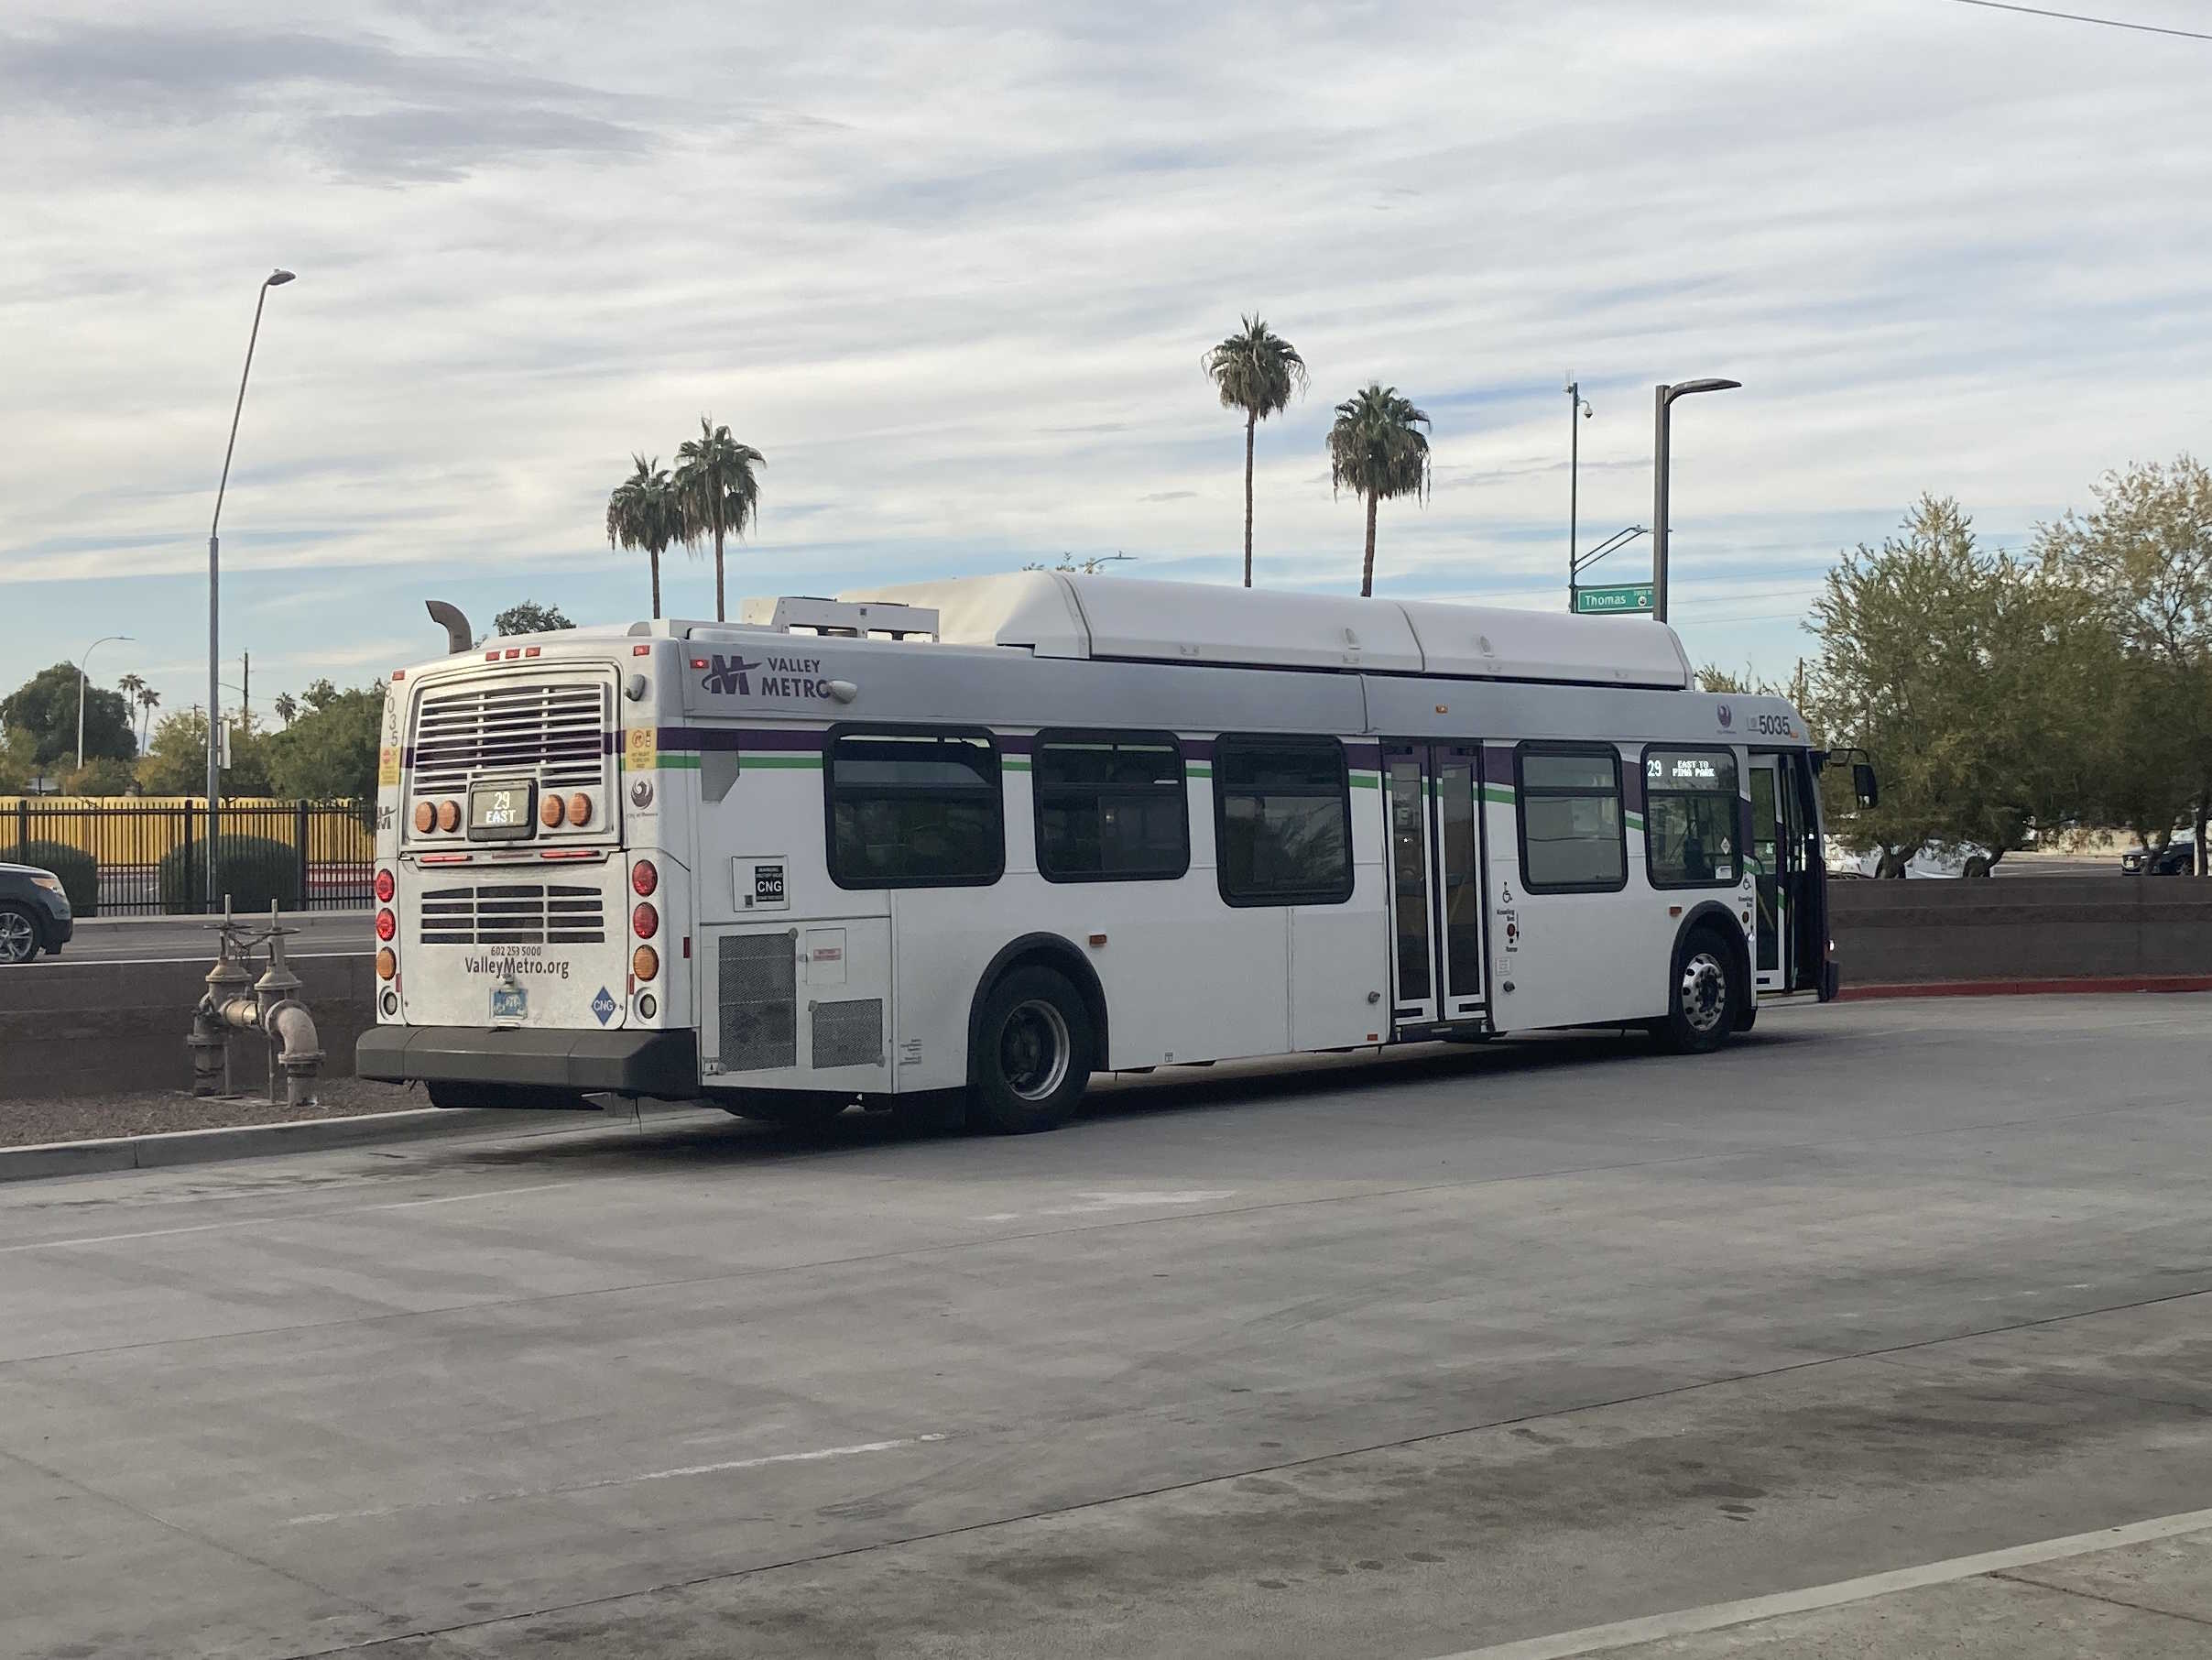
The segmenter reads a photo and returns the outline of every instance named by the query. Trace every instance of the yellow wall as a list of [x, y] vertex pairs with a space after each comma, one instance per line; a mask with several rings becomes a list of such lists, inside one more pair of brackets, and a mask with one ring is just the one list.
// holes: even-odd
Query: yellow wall
[[[31, 838], [76, 847], [114, 865], [155, 863], [184, 839], [181, 808], [195, 808], [191, 833], [195, 843], [205, 840], [204, 798], [157, 797], [81, 798], [54, 796], [32, 798]], [[222, 825], [223, 835], [263, 835], [289, 844], [294, 833], [295, 801], [268, 798], [225, 798]], [[350, 813], [343, 817], [326, 809], [317, 812], [311, 827], [311, 859], [367, 861], [374, 856], [372, 832]], [[0, 846], [13, 847], [16, 837], [18, 797], [0, 796]], [[98, 816], [99, 809], [169, 809], [166, 812], [123, 811]], [[59, 816], [49, 816], [40, 809], [60, 809]]]

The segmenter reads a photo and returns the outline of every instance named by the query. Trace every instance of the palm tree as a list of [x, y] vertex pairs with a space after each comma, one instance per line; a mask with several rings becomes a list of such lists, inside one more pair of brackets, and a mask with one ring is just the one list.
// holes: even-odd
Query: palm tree
[[703, 415], [701, 436], [680, 445], [673, 483], [681, 514], [681, 539], [688, 547], [711, 537], [714, 554], [717, 621], [726, 619], [724, 545], [725, 532], [742, 538], [746, 527], [757, 519], [759, 486], [754, 469], [766, 464], [759, 451], [734, 440], [727, 426], [716, 426]]
[[[119, 677], [118, 685], [125, 699], [126, 712], [135, 705], [138, 694], [147, 684], [142, 677], [131, 672]], [[142, 751], [144, 746], [142, 742], [139, 746]]]
[[643, 455], [634, 453], [635, 472], [611, 493], [605, 520], [610, 547], [647, 551], [650, 563], [653, 618], [661, 617], [660, 554], [683, 536], [683, 519], [668, 470], [659, 468], [657, 456], [649, 462]]
[[1307, 384], [1307, 370], [1300, 353], [1256, 316], [1241, 316], [1242, 329], [1208, 351], [1201, 362], [1217, 386], [1222, 407], [1240, 409], [1247, 414], [1245, 487], [1244, 586], [1252, 586], [1253, 483], [1255, 431], [1259, 420], [1285, 409], [1293, 392], [1302, 393]]
[[298, 700], [289, 693], [281, 693], [275, 698], [273, 705], [275, 712], [287, 727], [291, 725], [299, 713], [300, 705]]
[[1429, 417], [1392, 388], [1374, 383], [1336, 407], [1336, 420], [1327, 438], [1333, 490], [1349, 487], [1365, 498], [1367, 508], [1361, 595], [1371, 596], [1378, 501], [1410, 494], [1424, 499], [1430, 485], [1429, 439], [1415, 428], [1429, 425]]
[[140, 711], [140, 748], [143, 753], [146, 747], [151, 715], [160, 703], [160, 694], [151, 687], [143, 685], [135, 695]]

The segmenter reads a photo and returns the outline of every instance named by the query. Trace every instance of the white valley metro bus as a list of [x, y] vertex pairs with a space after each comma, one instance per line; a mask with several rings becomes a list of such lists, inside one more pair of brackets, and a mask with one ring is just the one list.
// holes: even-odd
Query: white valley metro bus
[[377, 1023], [358, 1046], [363, 1076], [425, 1082], [438, 1104], [546, 1104], [595, 1093], [709, 1100], [746, 1115], [801, 1122], [860, 1104], [964, 1102], [972, 1122], [1004, 1131], [1051, 1128], [1072, 1111], [1091, 1073], [1581, 1025], [1646, 1026], [1675, 1050], [1716, 1048], [1777, 999], [1833, 997], [1816, 771], [1802, 715], [1777, 698], [1699, 693], [1674, 633], [1655, 623], [1027, 572], [817, 599], [748, 601], [736, 624], [665, 621], [499, 640], [395, 674], [385, 711], [376, 846]]

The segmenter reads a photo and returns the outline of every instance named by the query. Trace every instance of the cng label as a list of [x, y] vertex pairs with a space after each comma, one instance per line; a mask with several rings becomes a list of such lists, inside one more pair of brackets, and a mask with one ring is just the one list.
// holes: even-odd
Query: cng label
[[597, 991], [589, 1007], [603, 1026], [606, 1023], [616, 1011], [616, 1005], [609, 990], [604, 986]]

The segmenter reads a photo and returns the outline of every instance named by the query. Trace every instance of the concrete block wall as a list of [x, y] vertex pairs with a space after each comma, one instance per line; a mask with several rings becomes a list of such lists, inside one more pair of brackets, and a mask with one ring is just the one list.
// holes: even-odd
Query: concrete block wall
[[[192, 1010], [204, 993], [207, 962], [72, 963], [65, 959], [0, 971], [0, 1101], [167, 1088], [190, 1091], [192, 1069], [186, 1042]], [[326, 1054], [323, 1076], [352, 1076], [355, 1041], [372, 1020], [373, 959], [361, 956], [304, 957], [293, 965]], [[267, 1086], [267, 1044], [256, 1034], [240, 1033], [232, 1043], [234, 1086], [242, 1091], [262, 1091]]]
[[1845, 986], [1962, 981], [2212, 975], [2212, 880], [2115, 876], [1834, 881], [1829, 886], [1832, 930]]

